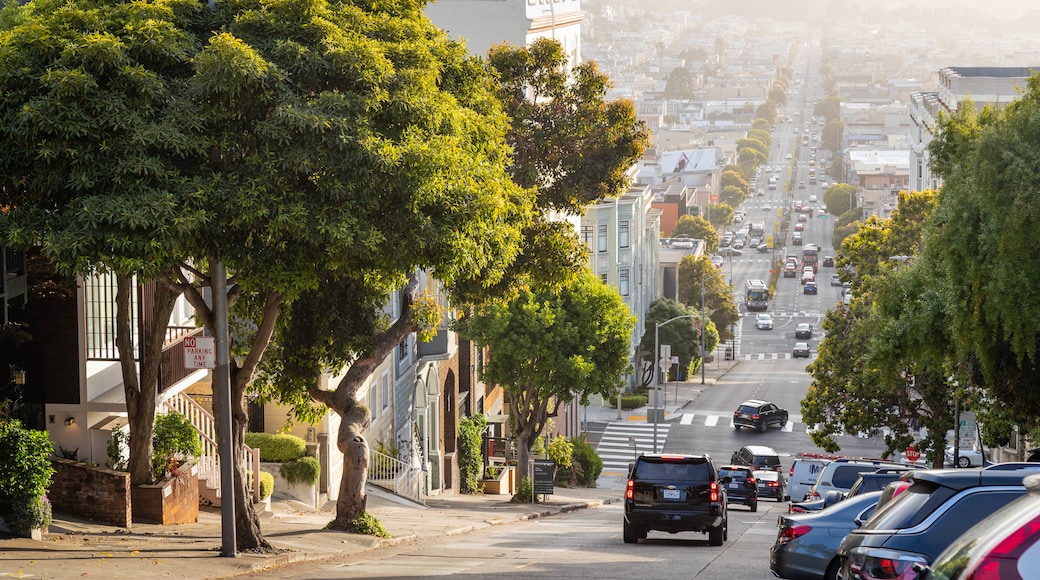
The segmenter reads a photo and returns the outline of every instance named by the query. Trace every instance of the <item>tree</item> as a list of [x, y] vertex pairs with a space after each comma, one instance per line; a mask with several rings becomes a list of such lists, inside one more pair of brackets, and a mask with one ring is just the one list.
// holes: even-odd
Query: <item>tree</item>
[[724, 281], [722, 272], [714, 266], [707, 255], [687, 255], [680, 261], [678, 275], [678, 292], [679, 302], [693, 309], [701, 309], [701, 282], [704, 284], [704, 305], [709, 314], [709, 318], [715, 326], [721, 339], [726, 340], [733, 338], [732, 328], [739, 319], [739, 313], [733, 299], [732, 286]]
[[691, 99], [695, 98], [695, 91], [694, 80], [688, 69], [680, 66], [675, 68], [669, 75], [664, 90], [664, 97], [667, 99]]
[[748, 181], [741, 173], [737, 167], [733, 166], [727, 166], [723, 171], [720, 177], [720, 184], [721, 188], [725, 188], [728, 186], [734, 186], [739, 188], [746, 194], [748, 191], [749, 185]]
[[837, 216], [843, 215], [853, 207], [855, 203], [855, 195], [857, 192], [857, 187], [853, 185], [845, 183], [837, 183], [827, 188], [823, 195], [823, 201], [828, 213]]
[[1025, 422], [1040, 410], [1040, 353], [1037, 330], [1040, 325], [1040, 296], [1031, 291], [1040, 280], [1040, 271], [1030, 265], [1040, 253], [1035, 231], [1038, 203], [1032, 181], [1040, 168], [1040, 155], [1037, 150], [1040, 103], [1040, 76], [1031, 75], [1020, 98], [999, 111], [989, 106], [978, 112], [970, 105], [955, 113], [941, 116], [936, 140], [928, 147], [934, 170], [943, 180], [942, 194], [930, 226], [924, 253], [927, 263], [935, 266], [935, 276], [943, 282], [959, 359], [971, 362], [968, 380], [1000, 405], [1014, 409], [1016, 418]]
[[720, 202], [728, 205], [732, 207], [739, 207], [744, 202], [747, 197], [747, 192], [736, 186], [730, 185], [723, 187], [719, 197]]
[[738, 150], [742, 148], [749, 148], [759, 152], [768, 158], [768, 142], [759, 141], [759, 140], [751, 138], [747, 138], [743, 139], [738, 139], [737, 144]]
[[756, 110], [756, 117], [764, 119], [772, 125], [775, 121], [777, 113], [777, 106], [771, 101], [766, 100]]
[[822, 117], [827, 121], [840, 120], [840, 106], [842, 101], [841, 97], [829, 96], [818, 101], [814, 107], [812, 115]]
[[[764, 118], [756, 118], [752, 123], [752, 130], [766, 132], [767, 134], [771, 128], [772, 130], [772, 123], [768, 120]], [[751, 136], [750, 133], [749, 131], [749, 136]]]
[[457, 327], [460, 334], [481, 347], [489, 347], [492, 354], [481, 373], [482, 380], [502, 385], [509, 394], [510, 414], [519, 444], [518, 470], [521, 477], [528, 476], [530, 451], [549, 418], [556, 416], [562, 404], [577, 400], [585, 404], [589, 395], [597, 394], [609, 397], [617, 393], [629, 368], [629, 341], [635, 320], [616, 290], [603, 284], [592, 273], [585, 273], [557, 291], [541, 293], [521, 292], [519, 297], [505, 304], [495, 304], [480, 309], [473, 316], [459, 321]]
[[[506, 167], [513, 180], [526, 188], [499, 187], [514, 198], [501, 204], [502, 218], [491, 218], [485, 225], [504, 229], [476, 237], [459, 237], [460, 250], [486, 250], [499, 256], [493, 269], [490, 262], [447, 249], [422, 267], [428, 267], [443, 287], [452, 305], [467, 313], [474, 307], [508, 299], [520, 292], [550, 292], [572, 282], [587, 260], [587, 250], [568, 223], [543, 219], [540, 214], [554, 208], [577, 212], [600, 196], [620, 195], [628, 181], [616, 179], [642, 154], [648, 135], [628, 102], [603, 100], [609, 83], [592, 62], [579, 66], [571, 76], [561, 74], [566, 61], [558, 43], [542, 40], [529, 48], [492, 50], [491, 62], [497, 73], [497, 83], [490, 83], [479, 73], [484, 68], [468, 58], [452, 69], [446, 84], [468, 89], [464, 101], [484, 102], [480, 87], [492, 86], [509, 118], [505, 140], [516, 152]], [[334, 527], [347, 530], [364, 512], [368, 449], [365, 435], [371, 415], [356, 399], [375, 367], [414, 331], [425, 341], [440, 317], [435, 303], [421, 292], [420, 276], [413, 270], [390, 277], [373, 276], [367, 267], [322, 272], [317, 288], [300, 298], [282, 325], [266, 383], [281, 400], [293, 403], [299, 413], [307, 413], [311, 404], [302, 391], [340, 413], [344, 418], [338, 440], [348, 446], [351, 468], [345, 469]], [[335, 392], [319, 391], [317, 378], [322, 369], [349, 367]], [[398, 305], [398, 320], [389, 327], [379, 314], [390, 295]], [[509, 208], [523, 209], [530, 202], [538, 212], [530, 221], [513, 221]], [[529, 103], [524, 97], [527, 87], [535, 87], [539, 100]], [[487, 125], [488, 137], [494, 139], [499, 128], [493, 122]], [[519, 248], [509, 227], [520, 227]], [[498, 108], [486, 103], [489, 114]], [[460, 205], [445, 201], [446, 208]], [[554, 178], [561, 171], [566, 177]]]
[[786, 88], [777, 84], [769, 91], [768, 100], [780, 106], [786, 106], [787, 102]]
[[716, 228], [721, 228], [728, 224], [732, 223], [735, 213], [734, 209], [729, 204], [710, 204], [708, 210], [708, 217], [711, 224]]
[[[447, 284], [477, 280], [496, 283], [515, 259], [534, 205], [505, 170], [507, 125], [482, 64], [430, 24], [419, 5], [386, 3], [343, 11], [325, 4], [267, 3], [262, 10], [239, 4], [211, 14], [204, 4], [175, 2], [123, 5], [82, 0], [69, 5], [43, 1], [9, 9], [4, 29], [12, 67], [37, 66], [37, 73], [11, 80], [0, 109], [34, 113], [0, 128], [15, 147], [0, 157], [6, 204], [14, 208], [0, 226], [9, 244], [22, 247], [43, 239], [43, 250], [73, 273], [107, 268], [125, 276], [151, 277], [184, 293], [209, 329], [218, 322], [203, 293], [228, 271], [228, 303], [241, 325], [232, 346], [243, 362], [231, 361], [232, 444], [240, 446], [244, 440], [246, 391], [287, 306], [319, 288], [357, 286], [359, 299], [338, 307], [371, 306], [419, 268], [433, 268]], [[228, 496], [236, 503], [238, 549], [269, 549], [245, 490], [247, 479], [240, 461]], [[367, 443], [355, 437], [367, 411], [335, 398], [354, 391], [315, 396], [346, 416], [337, 440], [349, 459], [344, 485], [356, 484], [358, 463], [349, 463]], [[415, 323], [406, 308], [402, 324], [386, 330], [378, 316], [368, 316], [385, 335], [369, 331], [362, 355], [395, 347], [394, 331]], [[61, 70], [67, 90], [54, 91], [46, 70]], [[364, 510], [363, 497], [344, 492], [340, 499]], [[367, 360], [360, 356], [348, 373], [361, 374]], [[317, 390], [317, 374], [295, 379]], [[323, 343], [310, 354], [324, 358], [331, 348]], [[157, 356], [145, 342], [143, 360]], [[39, 42], [39, 37], [63, 38], [63, 43]]]
[[678, 220], [671, 234], [671, 238], [681, 237], [685, 237], [704, 240], [706, 246], [705, 250], [710, 253], [715, 251], [718, 247], [720, 242], [719, 235], [713, 226], [704, 218], [700, 216], [686, 215], [682, 215]]
[[822, 146], [836, 153], [841, 147], [843, 138], [844, 126], [840, 120], [836, 119], [830, 119], [825, 124], [821, 132], [821, 142]]
[[747, 132], [748, 139], [754, 139], [765, 145], [766, 148], [765, 152], [768, 153], [768, 148], [772, 143], [772, 137], [767, 129], [753, 128]]
[[[700, 308], [687, 307], [673, 300], [666, 298], [659, 298], [651, 304], [647, 314], [644, 330], [640, 343], [641, 361], [652, 370], [661, 356], [659, 352], [655, 355], [654, 346], [655, 334], [657, 335], [658, 347], [665, 344], [670, 345], [671, 355], [678, 357], [678, 368], [683, 369], [689, 368], [693, 359], [699, 357], [701, 338], [698, 328], [700, 324]], [[709, 328], [705, 337], [705, 352], [712, 352], [718, 344], [718, 334], [709, 318], [707, 322]], [[690, 319], [678, 319], [657, 329], [656, 325], [681, 316], [690, 316]], [[652, 373], [648, 378], [652, 381]]]

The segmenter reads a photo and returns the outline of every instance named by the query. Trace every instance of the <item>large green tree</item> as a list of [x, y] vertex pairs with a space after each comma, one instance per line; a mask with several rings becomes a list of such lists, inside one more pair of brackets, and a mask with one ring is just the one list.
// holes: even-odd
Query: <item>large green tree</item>
[[709, 221], [700, 216], [687, 215], [683, 215], [678, 220], [671, 234], [671, 238], [681, 237], [685, 237], [704, 240], [707, 252], [712, 253], [718, 248], [720, 241], [718, 233]]
[[684, 67], [676, 67], [669, 75], [667, 79], [664, 91], [665, 98], [670, 99], [692, 99], [696, 97], [694, 80], [688, 69]]
[[563, 404], [576, 400], [586, 403], [589, 395], [614, 396], [623, 385], [624, 376], [629, 370], [629, 343], [635, 320], [614, 287], [607, 286], [591, 273], [586, 273], [556, 291], [540, 293], [524, 292], [508, 303], [489, 305], [457, 324], [460, 334], [481, 347], [489, 347], [492, 353], [481, 373], [483, 380], [503, 386], [508, 393], [510, 415], [519, 444], [518, 471], [521, 476], [528, 476], [530, 451], [549, 420], [556, 415]]
[[702, 302], [702, 281], [703, 283], [703, 299], [705, 309], [710, 312], [709, 317], [716, 328], [721, 339], [726, 340], [733, 338], [733, 327], [739, 319], [739, 312], [733, 298], [732, 286], [726, 283], [722, 271], [714, 266], [707, 255], [694, 256], [689, 254], [680, 261], [678, 275], [678, 301], [690, 308], [700, 310]]
[[[391, 1], [363, 6], [312, 1], [237, 2], [210, 10], [205, 4], [175, 0], [145, 4], [40, 1], [5, 9], [0, 26], [6, 58], [1, 70], [6, 87], [0, 96], [0, 129], [11, 146], [0, 157], [5, 205], [14, 208], [0, 223], [7, 245], [39, 244], [71, 273], [110, 269], [122, 275], [120, 293], [129, 288], [129, 275], [154, 279], [188, 298], [211, 331], [218, 322], [203, 290], [227, 272], [228, 299], [235, 317], [251, 320], [232, 344], [242, 363], [231, 361], [233, 444], [240, 446], [244, 440], [246, 390], [286, 307], [326, 282], [358, 284], [360, 301], [370, 308], [379, 292], [399, 286], [418, 268], [434, 269], [445, 282], [499, 281], [516, 256], [534, 205], [506, 172], [506, 124], [484, 66], [428, 22], [419, 4]], [[348, 458], [347, 473], [362, 469], [364, 410], [315, 388], [317, 398], [346, 417], [337, 442]], [[223, 497], [236, 503], [238, 549], [268, 549], [246, 491], [247, 478], [239, 462], [233, 488]], [[133, 364], [125, 296], [120, 297], [123, 370]], [[159, 357], [151, 341], [142, 344], [143, 360]], [[141, 377], [142, 400], [157, 382]]]
[[1040, 221], [1040, 205], [1034, 183], [1040, 169], [1040, 77], [1033, 75], [1019, 98], [1000, 111], [989, 106], [979, 111], [969, 104], [956, 113], [940, 116], [939, 134], [929, 147], [933, 170], [943, 181], [942, 194], [930, 227], [925, 254], [947, 292], [948, 310], [960, 358], [971, 362], [970, 384], [985, 389], [996, 405], [1010, 408], [1021, 423], [1034, 422], [1040, 411], [1040, 297], [1033, 289], [1040, 283], [1040, 268], [1035, 267], [1040, 245], [1036, 232]]
[[[655, 335], [658, 342], [658, 352], [660, 345], [670, 345], [671, 355], [678, 357], [678, 369], [689, 369], [693, 359], [700, 357], [701, 339], [701, 308], [692, 308], [667, 298], [660, 298], [651, 303], [645, 322], [644, 332], [640, 341], [638, 359], [642, 363], [641, 368], [646, 370], [643, 376], [643, 386], [651, 385], [653, 378], [653, 371], [660, 358], [660, 353], [655, 355]], [[710, 353], [718, 346], [719, 337], [712, 321], [706, 316], [707, 328], [703, 338], [705, 351]], [[668, 323], [661, 327], [656, 326], [660, 323]], [[690, 318], [677, 318], [686, 316]]]

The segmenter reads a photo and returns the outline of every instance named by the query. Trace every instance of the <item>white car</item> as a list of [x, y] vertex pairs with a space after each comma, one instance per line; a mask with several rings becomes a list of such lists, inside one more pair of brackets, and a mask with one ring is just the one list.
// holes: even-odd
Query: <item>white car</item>
[[756, 328], [763, 330], [773, 330], [773, 322], [772, 317], [768, 314], [762, 314], [756, 315]]
[[980, 467], [985, 465], [985, 457], [981, 450], [969, 448], [959, 448], [957, 456], [958, 460], [955, 465], [954, 458], [954, 448], [951, 446], [946, 448], [944, 455], [944, 463], [947, 465], [953, 465], [964, 468], [971, 467]]

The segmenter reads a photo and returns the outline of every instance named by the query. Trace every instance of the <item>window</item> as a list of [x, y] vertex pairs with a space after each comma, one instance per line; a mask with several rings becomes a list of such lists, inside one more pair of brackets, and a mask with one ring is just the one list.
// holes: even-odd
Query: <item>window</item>
[[583, 224], [581, 227], [581, 240], [587, 247], [591, 248], [592, 242], [593, 232], [593, 228], [591, 225]]
[[607, 234], [608, 232], [606, 224], [602, 224], [598, 226], [598, 252], [607, 252]]
[[629, 221], [624, 220], [619, 222], [619, 247], [624, 248], [629, 247]]
[[385, 372], [381, 375], [382, 406], [383, 409], [387, 409], [389, 407], [390, 399], [390, 380], [389, 373]]
[[629, 296], [629, 277], [630, 273], [629, 269], [625, 268], [620, 270], [619, 275], [619, 291], [622, 296]]
[[367, 403], [374, 422], [378, 415], [377, 411], [379, 407], [377, 403], [377, 386], [375, 380], [370, 385]]
[[599, 277], [602, 283], [607, 284], [608, 282], [607, 274], [601, 274]]

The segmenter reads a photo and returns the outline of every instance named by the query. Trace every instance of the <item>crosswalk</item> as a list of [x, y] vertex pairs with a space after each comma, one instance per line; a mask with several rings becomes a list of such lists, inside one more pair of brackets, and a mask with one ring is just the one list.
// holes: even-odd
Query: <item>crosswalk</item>
[[[742, 355], [738, 353], [738, 358], [746, 361], [759, 360], [789, 360], [794, 358], [791, 352], [784, 353], [776, 352], [768, 353], [762, 352], [760, 353], [747, 353]], [[810, 360], [816, 356], [816, 353], [810, 351], [810, 357], [806, 360]], [[798, 357], [802, 359], [806, 357]]]
[[[628, 471], [628, 464], [632, 462], [642, 453], [652, 453], [654, 449], [654, 427], [653, 423], [635, 422], [615, 422], [607, 425], [597, 447], [597, 453], [603, 462], [603, 474], [624, 476]], [[657, 423], [657, 452], [662, 451], [671, 423]]]

